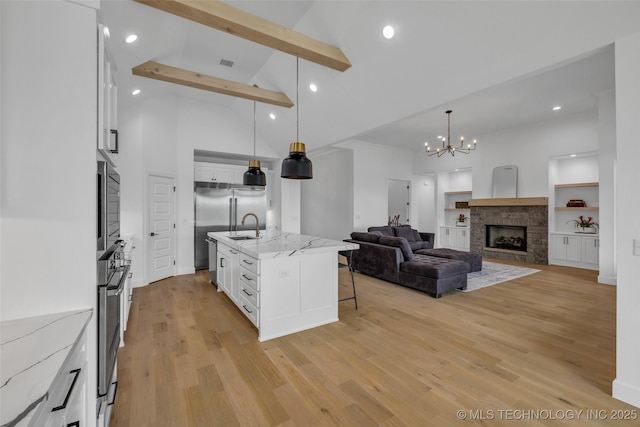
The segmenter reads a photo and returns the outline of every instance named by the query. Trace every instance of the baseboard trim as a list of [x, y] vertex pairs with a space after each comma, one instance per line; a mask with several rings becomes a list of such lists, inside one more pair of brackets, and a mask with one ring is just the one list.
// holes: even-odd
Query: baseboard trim
[[617, 285], [617, 278], [615, 277], [611, 277], [602, 275], [598, 275], [597, 281], [601, 284], [612, 285], [614, 286]]
[[637, 407], [640, 408], [640, 387], [628, 384], [623, 382], [616, 378], [612, 384], [612, 397]]

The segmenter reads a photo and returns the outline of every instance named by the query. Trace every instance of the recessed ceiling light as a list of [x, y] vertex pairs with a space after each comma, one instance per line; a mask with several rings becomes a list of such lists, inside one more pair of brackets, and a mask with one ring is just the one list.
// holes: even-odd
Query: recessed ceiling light
[[383, 35], [386, 39], [390, 39], [394, 37], [395, 31], [393, 27], [389, 25], [388, 25], [383, 28]]
[[554, 111], [562, 110], [561, 109], [562, 107], [560, 106], [555, 106], [551, 109]]
[[131, 34], [125, 38], [125, 42], [128, 44], [132, 43], [136, 41], [138, 37], [136, 34]]
[[135, 89], [130, 93], [134, 96], [135, 96], [141, 93], [141, 90], [139, 89]]
[[272, 120], [275, 120], [276, 119], [276, 115], [274, 113], [270, 113], [269, 116]]
[[309, 85], [309, 89], [313, 92], [314, 92], [314, 93], [318, 91], [318, 88], [316, 84], [314, 83], [312, 83]]
[[570, 157], [575, 157], [578, 155], [574, 154], [571, 154]]

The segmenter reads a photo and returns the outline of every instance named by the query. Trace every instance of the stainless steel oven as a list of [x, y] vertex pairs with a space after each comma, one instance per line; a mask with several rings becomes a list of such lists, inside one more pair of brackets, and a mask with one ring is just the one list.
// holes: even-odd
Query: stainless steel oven
[[120, 175], [105, 161], [97, 161], [97, 250], [99, 254], [105, 251], [113, 245], [120, 238]]
[[124, 285], [128, 275], [130, 266], [125, 262], [123, 253], [124, 243], [117, 242], [104, 252], [98, 260], [98, 302], [97, 306], [98, 332], [98, 398], [106, 398], [109, 392], [110, 383], [113, 376], [120, 339], [121, 299], [123, 295]]

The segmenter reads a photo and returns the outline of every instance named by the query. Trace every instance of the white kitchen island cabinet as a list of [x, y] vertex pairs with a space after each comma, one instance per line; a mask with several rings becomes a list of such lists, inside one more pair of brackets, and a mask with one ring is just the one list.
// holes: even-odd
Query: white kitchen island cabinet
[[[259, 239], [233, 240], [237, 233], [221, 232], [208, 233], [209, 237], [218, 241], [219, 247], [236, 249], [240, 252], [235, 269], [234, 285], [219, 287], [219, 291], [224, 291], [245, 315], [258, 329], [258, 340], [264, 341], [319, 326], [338, 321], [338, 252], [344, 250], [356, 250], [360, 246], [356, 244], [317, 237], [273, 231], [266, 231]], [[252, 236], [250, 232], [241, 232], [245, 235]], [[231, 292], [234, 288], [237, 293]]]

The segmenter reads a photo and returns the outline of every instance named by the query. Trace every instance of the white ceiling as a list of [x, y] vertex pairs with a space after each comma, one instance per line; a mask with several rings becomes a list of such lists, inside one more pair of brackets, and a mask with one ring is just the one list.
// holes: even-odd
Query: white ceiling
[[[518, 2], [518, 9], [504, 7], [505, 2], [487, 2], [317, 1], [227, 1], [231, 5], [341, 48], [354, 66], [343, 73], [304, 61], [300, 62], [299, 116], [300, 138], [312, 150], [352, 138], [411, 149], [422, 147], [427, 139], [434, 145], [436, 136], [447, 132], [445, 110], [452, 109], [452, 140], [463, 132], [467, 140], [506, 128], [542, 121], [559, 114], [571, 114], [597, 107], [597, 93], [614, 86], [613, 48], [605, 46], [564, 59], [579, 48], [550, 50], [549, 57], [559, 59], [540, 70], [530, 58], [526, 49], [540, 49], [540, 43], [554, 44], [553, 34], [547, 35], [539, 21], [545, 19], [548, 26], [568, 26], [561, 14], [573, 12], [571, 2], [544, 7], [559, 7], [557, 22], [546, 12], [528, 2]], [[186, 20], [129, 0], [102, 0], [101, 18], [111, 32], [110, 52], [118, 68], [119, 104], [123, 109], [143, 99], [171, 95], [198, 99], [211, 105], [228, 107], [251, 123], [253, 102], [132, 75], [130, 68], [150, 60], [285, 93], [296, 103], [295, 58], [277, 51]], [[273, 144], [281, 144], [284, 152], [296, 135], [296, 107], [288, 109], [260, 104], [257, 127], [260, 138]], [[618, 16], [630, 13], [596, 9], [603, 26], [609, 20], [617, 22], [616, 32], [639, 26], [632, 18], [622, 22]], [[397, 35], [391, 42], [382, 38], [380, 31], [387, 22], [396, 25]], [[127, 46], [122, 40], [131, 32], [140, 35], [136, 43]], [[508, 39], [518, 32], [535, 35], [514, 43]], [[321, 90], [315, 95], [305, 88], [311, 80], [319, 84]], [[232, 68], [219, 65], [221, 59], [235, 61]], [[506, 82], [498, 76], [502, 71], [515, 77]], [[129, 96], [133, 88], [143, 89], [139, 98]], [[275, 112], [279, 118], [273, 122], [267, 118], [267, 112]], [[596, 2], [585, 2], [580, 7], [595, 8]], [[564, 107], [560, 112], [552, 112], [551, 107], [558, 104]], [[532, 15], [531, 22], [521, 20], [522, 15]], [[578, 32], [574, 44], [579, 45], [582, 35]], [[470, 88], [484, 88], [469, 95]], [[504, 9], [502, 16], [496, 13], [499, 7]]]

